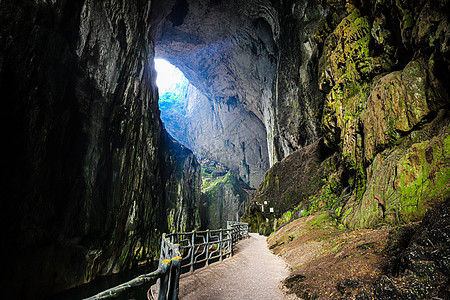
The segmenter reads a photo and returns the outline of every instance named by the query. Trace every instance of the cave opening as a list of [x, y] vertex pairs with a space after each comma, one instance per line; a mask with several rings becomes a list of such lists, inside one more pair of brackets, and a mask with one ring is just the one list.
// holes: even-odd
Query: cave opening
[[159, 99], [158, 103], [161, 114], [160, 116], [166, 130], [173, 138], [185, 146], [190, 148], [186, 142], [185, 129], [186, 125], [187, 93], [189, 82], [182, 71], [165, 59], [158, 58], [154, 60], [155, 69], [157, 73], [156, 83], [158, 87], [159, 95]]
[[[214, 229], [226, 227], [226, 221], [231, 220], [238, 221], [244, 212], [254, 188], [250, 187], [250, 171], [245, 156], [247, 137], [253, 133], [246, 133], [245, 137], [239, 136], [244, 130], [252, 127], [246, 125], [246, 117], [242, 113], [238, 114], [238, 104], [236, 98], [233, 106], [231, 100], [218, 104], [190, 83], [182, 71], [167, 60], [158, 57], [154, 59], [154, 64], [157, 75], [156, 79], [159, 95], [158, 103], [160, 111], [160, 117], [165, 129], [173, 139], [192, 151], [196, 157], [201, 167], [201, 185], [200, 214], [202, 229]], [[233, 148], [243, 153], [239, 156], [231, 152]], [[240, 161], [235, 157], [244, 157]]]

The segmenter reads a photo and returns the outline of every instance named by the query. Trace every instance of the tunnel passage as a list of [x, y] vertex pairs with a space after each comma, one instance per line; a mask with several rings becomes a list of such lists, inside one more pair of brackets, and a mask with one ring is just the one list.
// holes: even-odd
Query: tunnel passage
[[265, 170], [262, 162], [267, 161], [267, 148], [265, 140], [265, 128], [258, 118], [240, 108], [236, 98], [231, 98], [225, 103], [217, 103], [207, 97], [191, 84], [179, 69], [162, 59], [154, 59], [157, 76], [156, 82], [158, 86], [160, 115], [164, 128], [175, 140], [193, 151], [201, 166], [202, 183], [201, 188], [200, 212], [201, 226], [205, 229], [212, 229], [225, 228], [228, 221], [239, 221], [247, 207], [254, 190], [251, 186], [256, 187], [262, 179]]

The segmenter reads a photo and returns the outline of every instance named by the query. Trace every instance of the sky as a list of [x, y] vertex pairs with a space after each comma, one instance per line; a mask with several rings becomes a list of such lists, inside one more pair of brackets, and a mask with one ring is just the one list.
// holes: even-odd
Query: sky
[[156, 82], [159, 90], [160, 95], [164, 94], [166, 91], [170, 91], [174, 89], [175, 84], [181, 82], [184, 78], [183, 73], [177, 68], [165, 60], [161, 59], [155, 59], [155, 68], [157, 72], [157, 78]]

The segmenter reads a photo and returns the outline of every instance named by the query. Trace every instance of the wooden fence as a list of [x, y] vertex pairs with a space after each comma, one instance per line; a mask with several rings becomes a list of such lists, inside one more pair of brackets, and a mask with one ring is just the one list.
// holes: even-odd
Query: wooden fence
[[[208, 266], [211, 262], [218, 261], [233, 255], [233, 248], [237, 241], [248, 236], [248, 224], [240, 222], [227, 221], [227, 229], [185, 232], [181, 233], [176, 232], [162, 235], [160, 256], [158, 268], [153, 272], [139, 276], [129, 281], [85, 299], [85, 300], [106, 299], [117, 297], [125, 291], [144, 284], [156, 279], [158, 279], [158, 295], [152, 297], [159, 300], [168, 299], [174, 300], [178, 299], [179, 285], [179, 279], [182, 267], [187, 267], [192, 273], [196, 266]], [[151, 296], [149, 290], [149, 300]]]

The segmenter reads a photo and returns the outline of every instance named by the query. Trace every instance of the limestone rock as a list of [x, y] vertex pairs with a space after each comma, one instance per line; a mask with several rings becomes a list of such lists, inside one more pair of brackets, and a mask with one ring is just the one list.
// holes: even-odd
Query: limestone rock
[[391, 145], [402, 136], [408, 133], [424, 119], [431, 111], [428, 103], [435, 102], [430, 97], [434, 96], [427, 83], [429, 82], [426, 66], [420, 61], [412, 61], [407, 65], [403, 71], [391, 73], [379, 79], [369, 96], [366, 103], [367, 109], [365, 110], [361, 119], [363, 128], [364, 138], [364, 156], [367, 161], [371, 161], [375, 153]]
[[210, 159], [220, 162], [236, 172], [246, 184], [252, 187], [258, 186], [269, 167], [266, 137], [264, 125], [254, 114], [250, 114], [235, 101], [229, 101], [224, 103], [212, 101], [205, 96], [194, 86], [188, 85], [187, 90], [180, 109], [163, 111], [161, 117], [167, 129], [174, 138], [196, 153], [199, 159]]
[[171, 136], [164, 132], [162, 144], [163, 149], [161, 162], [164, 167], [162, 170], [163, 183], [165, 187], [164, 192], [165, 211], [164, 215], [167, 219], [168, 232], [187, 232], [192, 230], [201, 226], [200, 214], [201, 180], [201, 167], [197, 160], [196, 156], [187, 148], [173, 140]]
[[441, 112], [440, 116], [434, 121], [441, 126], [436, 126], [438, 133], [428, 140], [417, 137], [421, 142], [409, 142], [395, 149], [385, 151], [377, 155], [368, 171], [368, 177], [367, 188], [359, 204], [350, 201], [343, 210], [347, 212], [342, 221], [349, 227], [371, 227], [382, 222], [393, 225], [401, 224], [422, 219], [427, 209], [441, 203], [450, 193], [450, 158], [449, 154], [450, 130], [447, 113]]
[[246, 185], [234, 171], [226, 170], [222, 173], [214, 171], [217, 170], [209, 164], [202, 163], [206, 173], [209, 172], [210, 177], [205, 174], [206, 179], [204, 182], [202, 189], [201, 213], [202, 227], [206, 229], [218, 229], [227, 227], [227, 221], [239, 221], [248, 205], [253, 190]]
[[[0, 5], [0, 84], [7, 114], [2, 119], [8, 131], [5, 137], [8, 142], [5, 169], [8, 174], [2, 199], [9, 199], [1, 211], [1, 240], [7, 260], [3, 269], [8, 275], [2, 283], [3, 296], [8, 298], [39, 299], [50, 294], [88, 282], [99, 276], [112, 274], [152, 260], [158, 253], [161, 233], [167, 231], [166, 208], [166, 179], [179, 180], [184, 204], [180, 209], [184, 209], [199, 200], [194, 187], [200, 180], [188, 179], [199, 172], [198, 165], [189, 153], [184, 151], [182, 157], [163, 149], [162, 128], [158, 112], [154, 72], [151, 64], [154, 54], [150, 20], [151, 3], [139, 1], [105, 1], [2, 1]], [[195, 225], [195, 212], [183, 210], [174, 226], [190, 229]], [[163, 156], [181, 165], [166, 176], [161, 173], [164, 168]]]
[[314, 37], [314, 32], [320, 21], [325, 15], [323, 8], [314, 1], [281, 1], [276, 5], [278, 12], [278, 19], [281, 20], [280, 33], [278, 40], [278, 53], [273, 102], [275, 115], [273, 123], [268, 127], [266, 121], [266, 126], [268, 133], [269, 152], [271, 152], [272, 163], [281, 160], [293, 152], [316, 141], [321, 135], [320, 118], [324, 97], [318, 88], [318, 72], [319, 50], [317, 43]]
[[[258, 231], [262, 234], [268, 234], [274, 230], [274, 222], [276, 218], [280, 218], [284, 212], [300, 207], [306, 211], [311, 204], [311, 200], [312, 196], [319, 192], [326, 180], [333, 170], [334, 165], [330, 159], [326, 160], [330, 155], [329, 149], [324, 146], [322, 139], [310, 145], [294, 152], [284, 159], [276, 164], [268, 171], [264, 180], [257, 189], [253, 198], [242, 220], [249, 222], [250, 230]], [[274, 211], [270, 213], [270, 206]]]
[[367, 16], [363, 16], [358, 9], [354, 9], [350, 14], [341, 21], [332, 34], [327, 37], [319, 64], [319, 88], [328, 93], [324, 108], [323, 119], [324, 133], [326, 144], [335, 148], [348, 133], [343, 127], [353, 128], [352, 135], [356, 136], [357, 124], [347, 124], [358, 118], [360, 110], [359, 98], [355, 100], [355, 96], [364, 98], [364, 83], [367, 77], [372, 77], [389, 69], [390, 65], [389, 56], [374, 56], [369, 49], [372, 38], [370, 31], [371, 27]]

